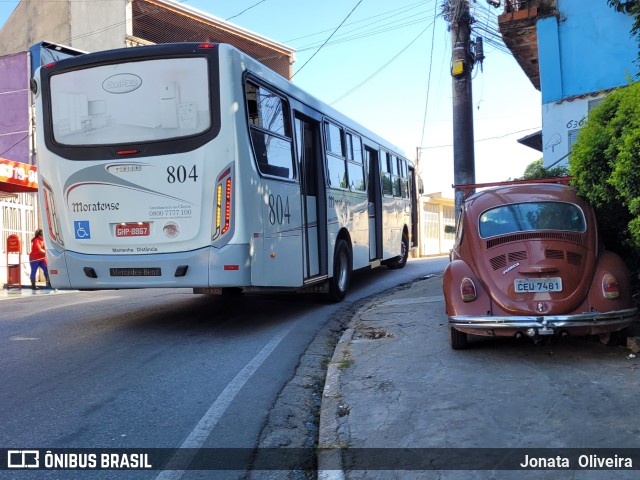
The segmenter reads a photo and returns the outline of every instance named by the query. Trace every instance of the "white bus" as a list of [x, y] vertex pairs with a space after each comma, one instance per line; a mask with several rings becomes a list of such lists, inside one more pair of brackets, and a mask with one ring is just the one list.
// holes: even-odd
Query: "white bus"
[[415, 174], [412, 164], [397, 149], [310, 95], [240, 51], [228, 45], [183, 43], [127, 48], [88, 54], [42, 67], [34, 83], [40, 193], [51, 283], [57, 289], [109, 289], [155, 287], [192, 287], [195, 293], [272, 290], [324, 291], [337, 301], [346, 295], [352, 270], [379, 266], [403, 268], [411, 248], [417, 244]]

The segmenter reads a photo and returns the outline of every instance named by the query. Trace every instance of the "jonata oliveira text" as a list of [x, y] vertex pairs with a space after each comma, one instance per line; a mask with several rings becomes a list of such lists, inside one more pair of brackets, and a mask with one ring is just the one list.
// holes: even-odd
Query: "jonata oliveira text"
[[590, 469], [607, 468], [633, 468], [633, 463], [631, 458], [623, 457], [619, 457], [617, 454], [611, 457], [602, 457], [592, 454], [590, 455], [580, 455], [577, 459], [577, 465], [571, 465], [570, 458], [561, 456], [551, 457], [532, 457], [525, 455], [524, 461], [519, 466], [530, 469], [561, 468], [586, 468]]

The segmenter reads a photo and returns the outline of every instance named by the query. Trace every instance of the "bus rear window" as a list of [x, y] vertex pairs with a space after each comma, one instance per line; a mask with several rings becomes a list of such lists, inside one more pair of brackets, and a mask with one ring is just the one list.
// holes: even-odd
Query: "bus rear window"
[[196, 135], [207, 131], [211, 126], [208, 67], [206, 57], [161, 59], [105, 65], [57, 74], [51, 77], [50, 88], [52, 110], [51, 115], [54, 139], [57, 144], [69, 146], [106, 145], [159, 141]]

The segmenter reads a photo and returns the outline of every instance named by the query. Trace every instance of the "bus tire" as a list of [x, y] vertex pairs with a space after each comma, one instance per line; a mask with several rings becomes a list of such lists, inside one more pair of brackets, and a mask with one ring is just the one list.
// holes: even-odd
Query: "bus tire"
[[404, 232], [403, 232], [401, 244], [401, 255], [390, 260], [386, 264], [389, 269], [400, 269], [404, 268], [407, 262], [409, 253], [409, 242], [408, 235]]
[[243, 293], [243, 289], [239, 287], [225, 287], [221, 289], [222, 291], [222, 296], [229, 297], [234, 297], [241, 296]]
[[343, 239], [338, 239], [335, 247], [333, 267], [333, 275], [329, 280], [329, 290], [328, 297], [331, 302], [339, 302], [344, 299], [348, 290], [352, 268], [351, 250], [347, 242]]

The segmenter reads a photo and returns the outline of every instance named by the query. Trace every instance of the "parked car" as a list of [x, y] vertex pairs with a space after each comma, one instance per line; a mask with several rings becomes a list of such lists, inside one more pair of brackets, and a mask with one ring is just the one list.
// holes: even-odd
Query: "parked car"
[[468, 335], [530, 337], [536, 339], [546, 335], [607, 335], [625, 328], [634, 320], [638, 312], [630, 292], [630, 276], [623, 260], [617, 255], [604, 249], [599, 237], [593, 208], [570, 187], [559, 183], [541, 183], [510, 184], [480, 191], [464, 201], [456, 226], [456, 237], [449, 264], [444, 272], [443, 287], [449, 324], [450, 345], [455, 349], [466, 348]]

